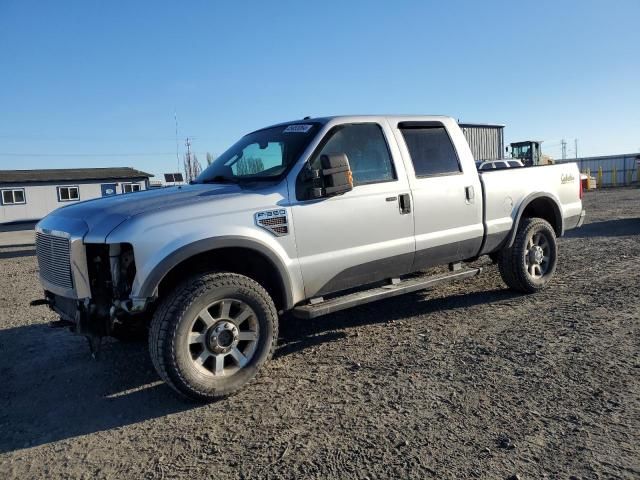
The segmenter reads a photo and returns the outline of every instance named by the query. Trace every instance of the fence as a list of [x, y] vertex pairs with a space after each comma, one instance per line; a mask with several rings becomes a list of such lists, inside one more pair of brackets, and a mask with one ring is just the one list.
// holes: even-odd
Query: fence
[[579, 170], [583, 173], [587, 173], [596, 178], [597, 187], [620, 186], [628, 185], [640, 182], [640, 153], [630, 153], [627, 154], [592, 157], [586, 157], [574, 159], [556, 160], [556, 163], [574, 162], [578, 164]]

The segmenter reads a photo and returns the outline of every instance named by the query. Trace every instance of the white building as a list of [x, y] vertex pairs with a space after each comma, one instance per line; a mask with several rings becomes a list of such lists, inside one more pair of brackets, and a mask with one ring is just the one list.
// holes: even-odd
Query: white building
[[121, 194], [148, 189], [149, 179], [153, 175], [128, 167], [108, 168], [51, 169], [39, 170], [0, 170], [0, 224], [14, 222], [39, 220], [55, 209], [70, 203], [106, 196]]

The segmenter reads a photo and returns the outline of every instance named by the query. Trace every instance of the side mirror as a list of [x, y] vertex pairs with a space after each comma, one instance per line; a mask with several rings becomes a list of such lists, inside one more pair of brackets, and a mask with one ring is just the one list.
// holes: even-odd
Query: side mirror
[[324, 155], [320, 156], [320, 164], [321, 168], [317, 170], [311, 170], [307, 176], [307, 181], [310, 181], [311, 185], [307, 192], [307, 197], [311, 199], [330, 197], [343, 194], [353, 189], [353, 179], [347, 155], [343, 153], [342, 154]]
[[321, 175], [323, 179], [324, 189], [324, 196], [333, 196], [342, 194], [353, 189], [353, 179], [348, 158], [345, 153], [332, 155], [322, 155], [320, 159], [322, 168]]

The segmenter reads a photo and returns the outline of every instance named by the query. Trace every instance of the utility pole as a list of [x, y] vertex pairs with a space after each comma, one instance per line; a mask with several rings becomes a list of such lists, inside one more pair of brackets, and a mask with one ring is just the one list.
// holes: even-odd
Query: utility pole
[[175, 129], [175, 133], [176, 153], [176, 159], [178, 168], [178, 172], [180, 169], [180, 159], [179, 154], [178, 133], [178, 127], [177, 114], [177, 110], [174, 110]]
[[191, 153], [190, 149], [191, 145], [191, 141], [189, 137], [187, 137], [185, 141], [185, 144], [187, 148], [187, 158], [189, 158], [191, 157]]
[[187, 151], [185, 155], [184, 163], [185, 175], [185, 180], [188, 184], [192, 179], [193, 173], [191, 155], [191, 141], [188, 136], [185, 141], [185, 146], [187, 147]]
[[561, 142], [562, 150], [562, 158], [563, 160], [566, 159], [566, 151], [567, 143], [565, 139], [563, 138]]
[[577, 160], [578, 156], [578, 139], [576, 138], [574, 139], [575, 151], [575, 157]]

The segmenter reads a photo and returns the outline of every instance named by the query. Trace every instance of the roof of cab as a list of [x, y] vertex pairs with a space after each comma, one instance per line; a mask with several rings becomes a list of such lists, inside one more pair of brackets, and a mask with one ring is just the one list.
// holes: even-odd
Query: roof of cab
[[383, 114], [379, 115], [371, 114], [365, 114], [363, 115], [340, 115], [321, 117], [307, 117], [300, 119], [274, 124], [257, 130], [255, 131], [263, 130], [267, 128], [271, 128], [296, 124], [317, 123], [324, 125], [334, 120], [339, 120], [346, 123], [351, 122], [359, 122], [368, 119], [381, 119], [379, 118], [398, 120], [430, 121], [437, 120], [451, 120], [453, 117], [442, 115], [425, 115], [403, 114]]

